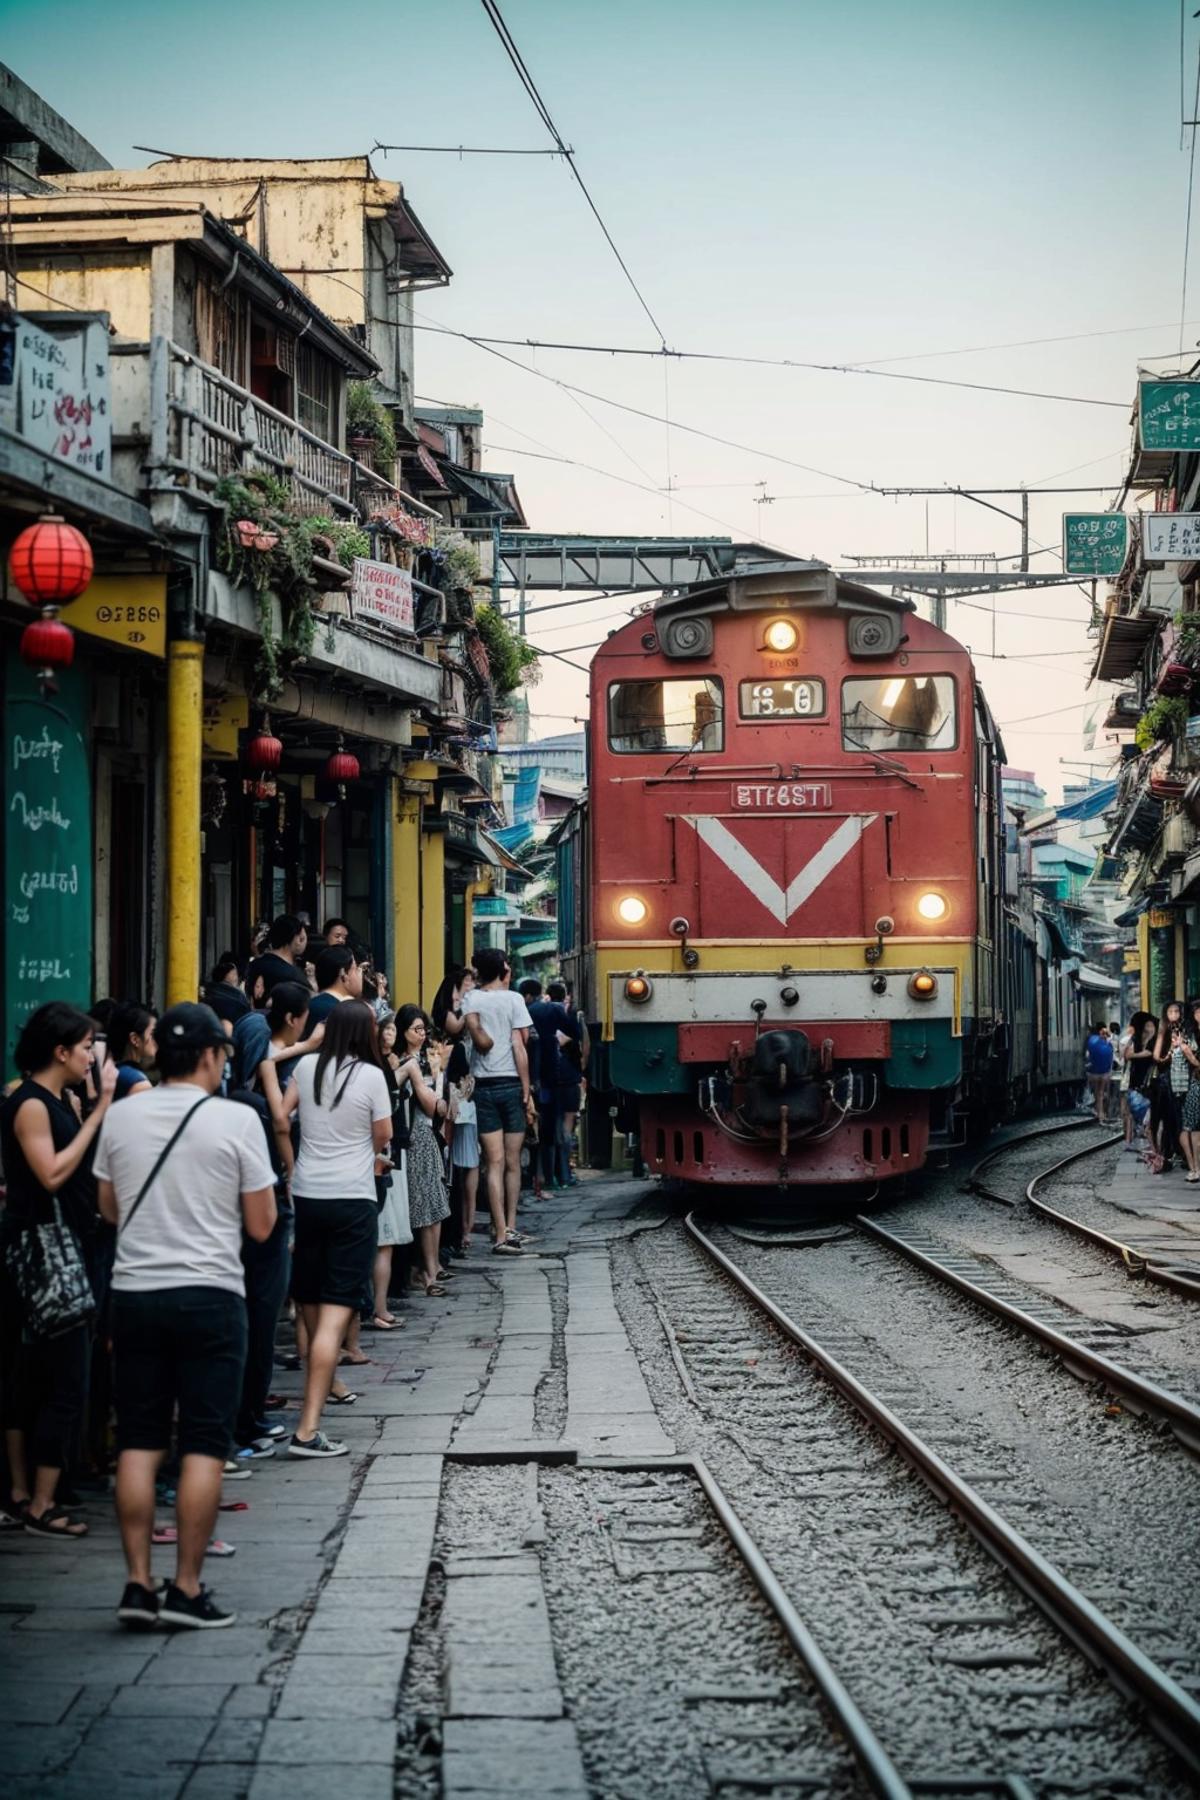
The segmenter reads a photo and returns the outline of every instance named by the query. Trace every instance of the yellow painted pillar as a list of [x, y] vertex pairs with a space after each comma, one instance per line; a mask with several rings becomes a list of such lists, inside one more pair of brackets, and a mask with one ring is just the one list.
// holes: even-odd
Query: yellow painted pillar
[[200, 982], [201, 904], [201, 771], [203, 716], [203, 641], [176, 639], [169, 643], [167, 653], [167, 758], [166, 762], [167, 870], [166, 1005], [198, 999]]
[[399, 781], [394, 781], [391, 833], [392, 960], [390, 971], [391, 994], [395, 1006], [418, 1000], [422, 994], [420, 927], [421, 905], [420, 867], [421, 847], [421, 804], [419, 796], [402, 791]]
[[445, 974], [445, 839], [439, 831], [421, 831], [421, 905], [420, 928], [421, 970], [420, 1000], [423, 1006], [429, 1005]]
[[466, 888], [464, 898], [463, 927], [463, 941], [459, 948], [463, 964], [470, 964], [474, 943], [474, 902], [477, 895], [484, 890], [483, 884], [478, 881], [471, 881]]

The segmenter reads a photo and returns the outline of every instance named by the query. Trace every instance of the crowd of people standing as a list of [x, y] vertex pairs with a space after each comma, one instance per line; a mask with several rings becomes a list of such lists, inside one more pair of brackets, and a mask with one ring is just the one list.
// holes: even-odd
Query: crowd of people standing
[[[523, 1177], [539, 1192], [575, 1184], [572, 1155], [589, 1039], [562, 983], [512, 985], [508, 957], [488, 948], [446, 975], [428, 1014], [414, 1001], [391, 1010], [386, 983], [343, 920], [331, 920], [314, 946], [303, 921], [288, 914], [270, 924], [246, 966], [227, 954], [214, 967], [200, 999], [156, 1014], [148, 1005], [47, 1003], [28, 1017], [15, 1050], [20, 1077], [0, 1107], [5, 1204], [0, 1219], [0, 1388], [6, 1449], [0, 1525], [45, 1538], [85, 1538], [84, 1496], [113, 1488], [129, 1577], [117, 1613], [126, 1627], [214, 1628], [233, 1621], [200, 1580], [206, 1554], [225, 1548], [213, 1536], [223, 1485], [277, 1454], [309, 1462], [347, 1455], [348, 1445], [324, 1429], [328, 1409], [352, 1406], [359, 1396], [341, 1376], [368, 1361], [359, 1333], [402, 1330], [409, 1296], [438, 1301], [473, 1242], [481, 1186], [495, 1257], [524, 1254], [517, 1216]], [[277, 1363], [304, 1369], [303, 1400], [290, 1431], [271, 1385]], [[150, 1570], [153, 1543], [175, 1544], [174, 1579], [156, 1586]], [[156, 1507], [173, 1496], [175, 1524], [156, 1525]], [[294, 1323], [295, 1349], [281, 1356], [282, 1319]]]
[[[1200, 998], [1168, 1001], [1158, 1016], [1141, 1009], [1133, 1014], [1123, 1031], [1117, 1022], [1096, 1021], [1090, 1030], [1085, 1053], [1090, 1102], [1100, 1123], [1120, 1123], [1126, 1152], [1143, 1156], [1154, 1174], [1167, 1174], [1177, 1167], [1191, 1184], [1200, 1183]], [[1119, 1099], [1119, 1121], [1111, 1112], [1113, 1089]]]

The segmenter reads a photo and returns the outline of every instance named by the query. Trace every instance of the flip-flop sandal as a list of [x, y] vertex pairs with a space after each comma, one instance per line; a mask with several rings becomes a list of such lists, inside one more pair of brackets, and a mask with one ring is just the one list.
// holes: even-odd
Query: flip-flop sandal
[[29, 1503], [28, 1501], [10, 1501], [0, 1504], [0, 1531], [20, 1529], [24, 1525]]
[[389, 1322], [377, 1317], [370, 1322], [373, 1328], [380, 1331], [389, 1332], [393, 1331], [399, 1328], [400, 1322], [394, 1319]]
[[371, 1359], [365, 1356], [355, 1357], [344, 1353], [338, 1357], [338, 1366], [365, 1366], [369, 1364]]
[[348, 1406], [355, 1404], [361, 1396], [356, 1392], [352, 1391], [343, 1396], [338, 1396], [330, 1393], [328, 1397], [328, 1403], [333, 1405]]
[[446, 1293], [446, 1289], [437, 1282], [427, 1284], [423, 1291], [426, 1298], [444, 1297]]
[[239, 1500], [234, 1500], [232, 1501], [223, 1501], [219, 1502], [219, 1510], [229, 1512], [246, 1512], [250, 1510], [249, 1502]]
[[[156, 1526], [152, 1532], [152, 1545], [172, 1545], [178, 1542], [177, 1526], [169, 1525]], [[236, 1546], [217, 1538], [211, 1538], [208, 1544], [206, 1554], [216, 1557], [228, 1557], [236, 1554]]]
[[89, 1526], [82, 1521], [73, 1518], [63, 1508], [52, 1506], [38, 1518], [27, 1511], [24, 1520], [24, 1528], [27, 1533], [59, 1539], [77, 1540], [89, 1534]]

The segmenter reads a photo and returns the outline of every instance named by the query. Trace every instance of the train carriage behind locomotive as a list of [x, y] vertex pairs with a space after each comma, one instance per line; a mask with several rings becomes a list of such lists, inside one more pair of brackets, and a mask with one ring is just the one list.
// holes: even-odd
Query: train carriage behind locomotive
[[597, 1076], [637, 1109], [643, 1157], [651, 1170], [695, 1182], [803, 1185], [881, 1181], [921, 1167], [935, 1139], [969, 1112], [998, 1112], [1014, 1081], [1011, 1022], [1029, 983], [1030, 953], [1011, 949], [1014, 910], [1006, 893], [1000, 742], [965, 648], [902, 600], [886, 598], [811, 561], [750, 565], [727, 579], [669, 596], [610, 636], [592, 662], [587, 799], [560, 834], [560, 934], [578, 995], [603, 1028]]

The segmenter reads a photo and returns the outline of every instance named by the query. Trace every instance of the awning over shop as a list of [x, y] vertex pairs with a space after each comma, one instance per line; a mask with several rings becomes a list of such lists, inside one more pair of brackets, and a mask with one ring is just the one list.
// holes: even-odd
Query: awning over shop
[[1158, 615], [1145, 613], [1134, 615], [1113, 613], [1106, 617], [1100, 644], [1092, 674], [1094, 679], [1104, 681], [1126, 680], [1138, 668], [1147, 645], [1160, 629], [1163, 620]]
[[1119, 981], [1090, 965], [1083, 964], [1073, 973], [1078, 986], [1088, 992], [1115, 994], [1120, 992], [1121, 985]]

